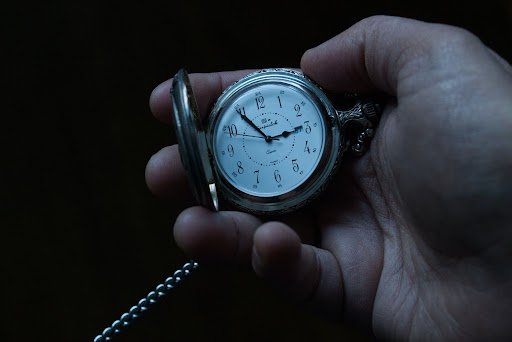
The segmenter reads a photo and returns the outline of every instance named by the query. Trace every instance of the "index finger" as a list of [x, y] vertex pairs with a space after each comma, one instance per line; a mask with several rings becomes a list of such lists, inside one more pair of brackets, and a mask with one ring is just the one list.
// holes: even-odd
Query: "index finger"
[[431, 23], [406, 18], [383, 16], [375, 16], [364, 19], [338, 35], [316, 47], [305, 52], [301, 61], [301, 70], [329, 91], [351, 91], [362, 92], [378, 90], [393, 96], [400, 97], [401, 93], [430, 86], [429, 82], [435, 81], [436, 71], [445, 71], [447, 62], [453, 74], [466, 74], [469, 65], [472, 71], [486, 69], [480, 67], [482, 59], [480, 56], [489, 54], [487, 50], [478, 38], [462, 28], [443, 24]]
[[[237, 71], [229, 71], [210, 73], [194, 73], [189, 75], [194, 94], [199, 108], [200, 113], [203, 118], [207, 116], [209, 110], [215, 101], [226, 88], [233, 83], [246, 75], [255, 70], [239, 70]], [[165, 123], [171, 123], [171, 115], [172, 105], [170, 95], [170, 91], [172, 84], [172, 79], [168, 79], [156, 87], [151, 94], [149, 104], [153, 115], [159, 120]]]

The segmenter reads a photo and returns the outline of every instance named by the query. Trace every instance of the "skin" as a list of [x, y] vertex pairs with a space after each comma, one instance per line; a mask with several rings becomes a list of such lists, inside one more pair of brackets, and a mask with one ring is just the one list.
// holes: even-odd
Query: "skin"
[[[328, 190], [310, 206], [298, 213], [270, 220], [234, 211], [211, 212], [198, 206], [185, 209], [174, 224], [175, 241], [185, 252], [203, 262], [251, 265], [256, 273], [292, 300], [325, 315], [369, 329], [380, 339], [482, 340], [512, 338], [512, 288], [512, 67], [472, 34], [459, 28], [399, 18], [378, 16], [365, 19], [337, 36], [304, 53], [301, 62], [302, 71], [331, 92], [355, 91], [384, 93], [391, 96], [369, 150], [362, 158], [347, 158]], [[182, 205], [187, 182], [176, 145], [161, 150], [149, 160], [146, 175], [148, 186], [155, 194], [167, 197]], [[212, 103], [225, 87], [250, 71], [192, 75], [192, 84], [202, 113], [205, 117]], [[169, 96], [170, 80], [153, 90], [150, 101], [151, 110], [157, 118], [168, 123], [171, 107]]]

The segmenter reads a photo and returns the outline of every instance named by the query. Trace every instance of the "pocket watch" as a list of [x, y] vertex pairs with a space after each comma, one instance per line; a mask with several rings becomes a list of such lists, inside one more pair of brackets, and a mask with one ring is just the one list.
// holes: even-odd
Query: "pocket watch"
[[[171, 92], [173, 107], [173, 120], [183, 165], [186, 169], [191, 188], [199, 204], [214, 210], [230, 206], [248, 212], [263, 215], [279, 214], [295, 210], [307, 204], [325, 188], [347, 150], [360, 156], [368, 145], [379, 119], [381, 107], [377, 100], [359, 97], [353, 94], [347, 97], [351, 104], [344, 109], [336, 107], [322, 89], [306, 76], [296, 70], [286, 69], [265, 69], [249, 74], [230, 86], [220, 95], [212, 109], [207, 124], [203, 125], [186, 71], [182, 69], [174, 77]], [[164, 298], [199, 266], [193, 259], [185, 264], [95, 337], [94, 342], [109, 341], [139, 318], [142, 314]]]
[[337, 108], [322, 89], [313, 81], [297, 70], [282, 69], [264, 69], [245, 76], [224, 90], [212, 108], [207, 123], [203, 126], [187, 73], [184, 69], [179, 70], [173, 80], [171, 91], [173, 106], [173, 121], [181, 158], [193, 192], [199, 204], [214, 210], [219, 210], [221, 206], [261, 215], [280, 214], [298, 209], [311, 201], [325, 188], [347, 149], [359, 156], [363, 153], [372, 137], [380, 116], [381, 106], [376, 100], [352, 95], [346, 97], [354, 103], [344, 110]]

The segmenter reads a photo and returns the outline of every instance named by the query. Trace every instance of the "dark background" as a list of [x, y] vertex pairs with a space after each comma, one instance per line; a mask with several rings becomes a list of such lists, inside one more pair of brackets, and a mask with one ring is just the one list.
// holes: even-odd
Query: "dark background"
[[[3, 268], [3, 341], [51, 340], [60, 341], [90, 340], [186, 260], [172, 240], [171, 229], [178, 210], [169, 203], [155, 197], [145, 188], [144, 173], [146, 162], [160, 148], [171, 143], [171, 129], [159, 123], [152, 117], [148, 107], [149, 94], [156, 85], [173, 75], [181, 67], [197, 72], [278, 66], [298, 66], [302, 52], [324, 41], [365, 17], [375, 14], [390, 14], [462, 26], [477, 34], [484, 42], [508, 60], [512, 61], [512, 6], [510, 1], [465, 2], [347, 1], [332, 2], [319, 0], [303, 4], [293, 1], [225, 1], [221, 2], [191, 0], [139, 2], [61, 1], [33, 4], [26, 2], [2, 10], [2, 104], [2, 196]], [[137, 324], [119, 337], [119, 341], [141, 341], [338, 340], [345, 338], [368, 340], [372, 338], [335, 322], [327, 322], [303, 312], [276, 296], [248, 270], [203, 268]]]

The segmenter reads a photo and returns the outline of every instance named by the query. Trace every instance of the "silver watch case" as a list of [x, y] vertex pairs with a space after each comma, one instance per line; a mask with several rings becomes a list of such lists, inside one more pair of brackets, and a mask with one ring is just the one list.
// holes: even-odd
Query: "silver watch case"
[[[223, 207], [225, 202], [240, 210], [261, 215], [269, 215], [280, 214], [295, 210], [307, 204], [322, 191], [337, 168], [338, 163], [343, 153], [348, 147], [348, 143], [343, 134], [343, 126], [339, 119], [339, 113], [319, 86], [300, 72], [289, 69], [264, 69], [247, 75], [227, 88], [217, 100], [211, 111], [206, 131], [203, 128], [186, 71], [182, 69], [174, 77], [172, 90], [173, 108], [173, 119], [179, 146], [181, 158], [188, 175], [190, 184], [199, 204], [219, 211], [219, 202]], [[214, 124], [225, 106], [238, 97], [240, 93], [257, 85], [266, 83], [281, 84], [298, 89], [310, 97], [320, 110], [325, 121], [326, 132], [325, 147], [317, 168], [307, 180], [297, 188], [287, 193], [273, 197], [258, 197], [247, 194], [232, 186], [222, 175], [218, 170], [212, 148]]]

